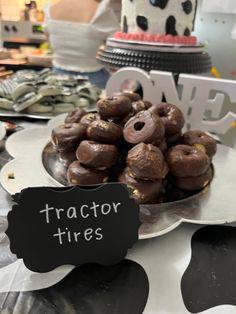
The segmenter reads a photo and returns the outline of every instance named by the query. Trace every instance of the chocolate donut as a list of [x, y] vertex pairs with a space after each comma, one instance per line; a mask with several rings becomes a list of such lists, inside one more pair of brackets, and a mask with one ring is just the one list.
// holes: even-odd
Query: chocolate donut
[[111, 119], [118, 120], [126, 116], [130, 112], [132, 108], [132, 104], [131, 100], [127, 97], [119, 95], [111, 97], [109, 97], [102, 99], [97, 102], [98, 112], [100, 115], [102, 119]]
[[128, 143], [137, 144], [142, 142], [145, 143], [151, 143], [158, 140], [163, 139], [165, 130], [162, 122], [160, 118], [156, 115], [151, 112], [152, 111], [146, 110], [148, 111], [142, 111], [138, 113], [127, 122], [123, 130], [123, 134], [125, 139]]
[[171, 136], [166, 137], [166, 141], [169, 148], [170, 147], [174, 146], [178, 144], [181, 138], [182, 134], [181, 130], [180, 132], [177, 133]]
[[203, 151], [204, 152], [211, 158], [214, 156], [217, 150], [217, 144], [215, 140], [212, 137], [205, 133], [201, 131], [197, 130], [192, 130], [194, 131], [189, 131], [183, 134], [183, 135], [181, 138], [181, 142], [182, 144], [194, 146], [196, 148]]
[[82, 185], [80, 186], [98, 184], [107, 182], [109, 178], [109, 172], [105, 170], [101, 171], [102, 170], [98, 170], [87, 168], [81, 165], [79, 161], [73, 161], [75, 162], [71, 163], [67, 171], [67, 179], [70, 185]]
[[78, 107], [78, 108], [75, 109], [69, 113], [68, 114], [65, 119], [65, 123], [79, 123], [81, 119], [86, 113], [87, 112], [83, 109]]
[[148, 110], [150, 110], [155, 113], [158, 114], [162, 121], [165, 127], [165, 135], [168, 137], [180, 132], [184, 125], [185, 121], [182, 111], [175, 105], [166, 103], [162, 103], [158, 105], [155, 105]]
[[159, 179], [163, 179], [166, 175], [168, 171], [167, 165], [165, 162], [164, 157], [160, 149], [150, 144], [140, 143], [134, 147], [128, 152], [127, 161], [128, 166], [133, 177], [144, 180], [152, 180], [154, 181]]
[[204, 173], [208, 169], [210, 164], [210, 160], [208, 156], [203, 152], [191, 146], [183, 145], [176, 145], [168, 150], [166, 154], [166, 160], [168, 164], [171, 174], [175, 176], [180, 177], [198, 176]]
[[134, 178], [130, 175], [129, 169], [127, 166], [119, 176], [117, 181], [126, 184], [127, 186], [131, 191], [131, 195], [138, 203], [143, 204], [150, 204], [155, 203], [158, 201], [159, 195], [161, 191], [162, 185], [162, 180], [150, 181], [141, 180]]
[[161, 139], [163, 140], [160, 140], [152, 142], [152, 146], [153, 145], [159, 148], [162, 152], [163, 153], [164, 153], [168, 150], [168, 146], [165, 138]]
[[81, 164], [96, 169], [103, 170], [111, 167], [117, 163], [119, 156], [116, 146], [107, 144], [102, 144], [92, 141], [82, 141], [78, 147], [76, 151], [76, 155]]
[[135, 114], [141, 111], [148, 110], [151, 106], [152, 108], [152, 103], [148, 102], [150, 101], [139, 100], [139, 101], [132, 102], [132, 105], [133, 111]]
[[176, 186], [184, 190], [188, 190], [192, 191], [196, 190], [200, 190], [207, 186], [209, 184], [213, 177], [213, 171], [211, 166], [207, 169], [208, 170], [199, 176], [191, 177], [186, 177], [182, 178], [180, 177], [176, 177], [172, 178], [173, 181]]
[[70, 123], [66, 124], [63, 124], [56, 127], [52, 130], [52, 134], [51, 136], [52, 142], [57, 149], [57, 150], [62, 151], [60, 150], [66, 151], [70, 151], [76, 149], [79, 144], [82, 140], [86, 139], [86, 129], [83, 125], [76, 123]]
[[100, 120], [100, 117], [98, 113], [95, 113], [91, 112], [86, 114], [81, 118], [80, 123], [80, 124], [86, 127], [87, 128], [93, 121]]
[[96, 141], [109, 144], [110, 143], [115, 143], [119, 141], [123, 136], [123, 132], [121, 127], [116, 124], [115, 123], [102, 120], [97, 120], [95, 121], [94, 121], [88, 126], [87, 131], [87, 135], [90, 140]]
[[127, 97], [132, 101], [130, 102], [135, 102], [141, 100], [141, 96], [138, 94], [134, 92], [130, 91], [131, 92], [127, 91], [125, 92], [115, 93], [114, 96], [123, 96]]

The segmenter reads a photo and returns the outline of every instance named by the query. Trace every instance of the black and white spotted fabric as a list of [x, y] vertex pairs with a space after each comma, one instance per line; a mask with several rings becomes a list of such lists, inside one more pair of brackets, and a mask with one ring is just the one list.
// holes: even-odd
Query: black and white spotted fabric
[[122, 0], [122, 31], [126, 33], [135, 33], [144, 32], [150, 34], [169, 34], [175, 36], [177, 35], [182, 36], [190, 36], [194, 27], [195, 17], [197, 6], [197, 0]]

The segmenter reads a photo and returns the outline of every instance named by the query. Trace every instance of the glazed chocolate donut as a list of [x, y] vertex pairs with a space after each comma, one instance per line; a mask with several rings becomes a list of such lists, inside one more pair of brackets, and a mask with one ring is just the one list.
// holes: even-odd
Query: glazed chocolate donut
[[91, 112], [86, 114], [81, 118], [80, 123], [80, 124], [86, 127], [87, 128], [93, 121], [100, 120], [100, 117], [98, 113], [95, 113]]
[[168, 146], [165, 138], [164, 138], [161, 140], [155, 141], [151, 143], [153, 145], [159, 148], [162, 152], [163, 153], [164, 153], [168, 150]]
[[111, 119], [118, 120], [124, 117], [129, 114], [129, 113], [132, 109], [132, 104], [131, 100], [127, 97], [123, 96], [117, 96], [119, 95], [108, 98], [109, 97], [100, 100], [97, 102], [98, 112], [100, 115], [102, 119]]
[[147, 110], [152, 107], [152, 103], [148, 102], [150, 101], [139, 100], [139, 101], [132, 102], [132, 105], [133, 111], [135, 114], [141, 111]]
[[77, 147], [82, 140], [86, 139], [86, 129], [83, 125], [76, 123], [69, 123], [67, 124], [63, 124], [58, 126], [52, 130], [52, 134], [51, 136], [52, 142], [57, 149], [59, 151], [63, 150], [64, 151], [70, 151], [77, 148]]
[[117, 163], [119, 156], [116, 146], [108, 144], [102, 144], [92, 141], [82, 141], [78, 147], [76, 151], [76, 155], [81, 164], [96, 169], [103, 170], [111, 167]]
[[80, 186], [98, 184], [107, 182], [109, 178], [109, 172], [105, 170], [101, 171], [102, 170], [98, 170], [87, 168], [81, 165], [79, 161], [73, 161], [75, 162], [71, 163], [67, 171], [67, 179], [69, 184], [72, 185], [82, 185]]
[[138, 94], [134, 92], [130, 91], [131, 92], [127, 91], [125, 92], [115, 93], [114, 96], [124, 96], [130, 99], [132, 101], [130, 102], [135, 102], [141, 100], [141, 96]]
[[181, 138], [182, 134], [181, 130], [180, 132], [177, 133], [171, 136], [167, 137], [166, 136], [166, 140], [168, 147], [170, 147], [174, 146], [178, 144]]
[[176, 145], [168, 150], [166, 154], [166, 160], [170, 169], [170, 173], [174, 176], [181, 177], [198, 176], [204, 173], [208, 169], [210, 164], [210, 160], [208, 156], [204, 152], [200, 151], [195, 148], [191, 146], [183, 145]]
[[160, 149], [150, 144], [140, 143], [132, 148], [128, 153], [127, 160], [127, 164], [133, 177], [143, 180], [152, 180], [154, 181], [159, 179], [163, 179], [166, 175], [168, 171], [167, 165], [165, 162], [164, 157]]
[[148, 111], [142, 111], [138, 113], [127, 122], [123, 130], [123, 134], [125, 139], [128, 143], [137, 144], [142, 142], [145, 143], [151, 143], [158, 140], [163, 139], [165, 130], [162, 122], [160, 118], [156, 115], [151, 112], [152, 111], [146, 110]]
[[102, 120], [97, 120], [95, 121], [94, 121], [88, 126], [87, 131], [87, 135], [90, 140], [96, 141], [109, 144], [118, 142], [123, 136], [123, 132], [121, 127], [116, 124], [115, 123]]
[[78, 108], [75, 109], [69, 113], [68, 114], [65, 119], [65, 123], [79, 123], [81, 119], [86, 113], [87, 112], [83, 109], [78, 107]]
[[182, 144], [194, 146], [196, 148], [204, 152], [211, 158], [214, 156], [217, 150], [217, 144], [215, 140], [212, 137], [205, 133], [201, 131], [197, 130], [192, 130], [194, 131], [189, 131], [183, 134], [183, 136], [181, 138], [181, 142]]
[[180, 132], [184, 125], [185, 121], [182, 111], [176, 106], [172, 104], [162, 103], [158, 105], [155, 105], [148, 110], [150, 110], [155, 113], [158, 114], [162, 121], [165, 127], [165, 135], [168, 137]]
[[192, 191], [196, 190], [200, 190], [204, 188], [209, 184], [213, 177], [213, 171], [211, 166], [207, 169], [208, 170], [199, 176], [191, 177], [183, 177], [185, 178], [178, 177], [174, 177], [173, 180], [174, 184], [179, 188], [183, 189], [184, 190], [188, 190]]
[[119, 176], [117, 181], [126, 184], [129, 189], [130, 187], [131, 193], [131, 195], [138, 203], [143, 204], [150, 204], [155, 203], [158, 201], [159, 195], [161, 191], [162, 185], [162, 180], [151, 181], [135, 179], [130, 174], [129, 169], [127, 166]]

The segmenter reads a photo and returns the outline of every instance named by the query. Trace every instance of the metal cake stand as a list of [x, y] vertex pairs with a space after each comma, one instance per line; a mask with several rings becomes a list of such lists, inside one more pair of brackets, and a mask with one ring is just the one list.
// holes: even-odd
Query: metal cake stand
[[[199, 224], [222, 224], [236, 222], [236, 205], [234, 192], [236, 189], [236, 150], [222, 145], [218, 145], [218, 150], [213, 162], [214, 166], [214, 177], [210, 185], [201, 192], [183, 200], [167, 203], [140, 206], [140, 218], [142, 222], [140, 229], [140, 239], [146, 239], [162, 235], [174, 229], [183, 222]], [[50, 121], [46, 127], [41, 127], [24, 130], [10, 136], [6, 143], [6, 150], [14, 158], [2, 168], [0, 175], [0, 180], [3, 188], [11, 194], [14, 194], [27, 187], [38, 186], [51, 186], [58, 187], [66, 185], [65, 177], [66, 169], [62, 163], [58, 161], [57, 156], [50, 142], [50, 137], [52, 129], [63, 122], [66, 115], [60, 115]]]

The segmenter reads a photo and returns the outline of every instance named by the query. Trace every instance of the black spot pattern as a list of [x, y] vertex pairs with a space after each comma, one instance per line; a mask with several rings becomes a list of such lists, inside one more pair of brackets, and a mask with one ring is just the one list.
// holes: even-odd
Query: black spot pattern
[[165, 8], [167, 5], [169, 0], [149, 0], [150, 4], [156, 7], [158, 7], [162, 9], [166, 9]]
[[139, 28], [140, 28], [144, 31], [147, 31], [148, 29], [148, 21], [146, 17], [139, 15], [138, 15], [136, 19], [137, 24]]
[[123, 18], [123, 31], [124, 33], [128, 33], [128, 28], [127, 19], [125, 15]]
[[169, 16], [167, 20], [166, 21], [166, 34], [169, 34], [174, 36], [178, 35], [178, 34], [175, 27], [176, 24], [176, 20], [174, 16]]
[[191, 34], [190, 30], [188, 29], [190, 28], [186, 28], [184, 32], [184, 36], [190, 36]]
[[[187, 309], [191, 313], [199, 313], [220, 305], [236, 305], [235, 290], [236, 292], [236, 270], [235, 266], [236, 246], [236, 232], [235, 227], [221, 226], [208, 226], [200, 229], [193, 235], [191, 243], [192, 254], [190, 262], [181, 280], [181, 289], [184, 303]], [[232, 309], [230, 313], [236, 313], [236, 309]]]
[[191, 13], [193, 9], [193, 5], [191, 1], [189, 0], [186, 1], [182, 3], [182, 7], [183, 9], [186, 14], [190, 14]]

